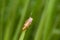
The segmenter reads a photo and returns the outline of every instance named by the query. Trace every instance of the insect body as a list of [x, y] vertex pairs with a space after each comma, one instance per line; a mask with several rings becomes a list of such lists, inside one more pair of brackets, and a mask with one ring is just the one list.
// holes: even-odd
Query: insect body
[[33, 18], [29, 17], [29, 19], [27, 19], [25, 23], [23, 28], [21, 29], [24, 30], [28, 29], [32, 22]]

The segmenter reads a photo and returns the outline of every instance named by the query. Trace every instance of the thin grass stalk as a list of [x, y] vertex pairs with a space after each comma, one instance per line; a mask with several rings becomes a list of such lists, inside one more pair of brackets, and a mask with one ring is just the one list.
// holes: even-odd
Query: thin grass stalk
[[24, 40], [25, 35], [26, 31], [25, 29], [23, 32], [22, 30], [22, 33], [19, 39], [20, 40]]
[[20, 32], [23, 22], [26, 12], [28, 5], [30, 0], [26, 0], [25, 4], [22, 10], [22, 13], [20, 14], [22, 14], [18, 25], [16, 31], [14, 35], [13, 40], [17, 40], [19, 37], [18, 36]]
[[44, 14], [42, 16], [39, 24], [40, 24], [36, 33], [34, 40], [40, 40], [42, 36], [42, 32], [44, 27], [45, 19], [46, 21]]
[[5, 0], [2, 0], [2, 4], [1, 13], [1, 24], [0, 28], [1, 26], [0, 30], [1, 34], [0, 35], [0, 40], [3, 40], [3, 26], [4, 18], [5, 6]]
[[45, 23], [46, 19], [46, 13], [45, 15], [46, 11], [46, 10], [48, 3], [48, 1], [46, 1], [45, 6], [43, 7], [45, 7], [41, 16], [41, 17], [38, 27], [34, 40], [42, 40], [42, 36]]
[[[29, 40], [30, 36], [34, 35], [33, 33], [35, 32], [33, 32], [35, 27], [36, 28], [36, 26], [38, 27], [38, 23], [37, 23], [40, 18], [37, 18], [41, 16], [39, 14], [41, 14], [41, 10], [43, 6], [43, 1], [42, 0], [35, 0], [35, 4], [33, 6], [31, 6], [32, 7], [32, 13], [31, 13], [31, 16], [34, 19], [32, 24], [34, 24], [34, 26], [33, 25], [31, 25], [31, 27], [29, 28], [29, 30], [26, 32], [26, 36], [24, 37], [24, 40]], [[30, 40], [33, 40], [34, 38], [31, 38]], [[38, 12], [40, 12], [38, 13]], [[35, 26], [35, 25], [37, 25]], [[35, 37], [33, 36], [33, 37]], [[30, 3], [31, 4], [31, 3]], [[40, 10], [40, 11], [39, 11]], [[29, 36], [29, 37], [28, 36]]]
[[48, 6], [47, 10], [46, 14], [47, 12], [47, 17], [44, 30], [43, 39], [43, 40], [47, 40], [48, 36], [50, 34], [49, 30], [50, 31], [52, 27], [51, 28], [52, 24], [52, 20], [53, 22], [54, 18], [53, 19], [54, 15], [53, 11], [56, 1], [57, 0], [50, 0]]
[[[17, 0], [14, 0], [13, 5], [11, 9], [12, 9], [10, 12], [11, 17], [12, 15], [12, 19], [10, 21], [8, 16], [8, 23], [6, 29], [5, 28], [4, 40], [11, 40], [12, 38], [12, 36], [14, 28], [14, 24], [16, 16], [16, 12], [18, 4], [19, 4], [19, 0], [15, 1]], [[12, 14], [11, 15], [11, 13], [12, 13]]]

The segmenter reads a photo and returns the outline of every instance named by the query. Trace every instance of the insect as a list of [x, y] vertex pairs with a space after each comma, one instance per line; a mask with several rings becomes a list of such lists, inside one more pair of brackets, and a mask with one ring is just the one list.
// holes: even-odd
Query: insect
[[32, 22], [33, 18], [29, 17], [24, 24], [24, 27], [21, 29], [24, 30], [28, 29]]

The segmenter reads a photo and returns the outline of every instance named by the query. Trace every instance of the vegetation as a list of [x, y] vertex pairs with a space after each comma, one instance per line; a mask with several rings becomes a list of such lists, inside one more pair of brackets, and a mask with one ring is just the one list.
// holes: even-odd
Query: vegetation
[[[0, 0], [0, 40], [60, 40], [60, 0]], [[28, 29], [27, 29], [23, 31], [22, 30], [23, 27], [25, 22], [30, 16], [31, 18], [32, 16], [33, 20], [31, 24]]]

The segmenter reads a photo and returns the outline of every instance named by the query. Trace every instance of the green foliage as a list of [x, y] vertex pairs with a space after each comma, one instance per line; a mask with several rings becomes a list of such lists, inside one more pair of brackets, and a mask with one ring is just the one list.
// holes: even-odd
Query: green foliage
[[[0, 0], [0, 40], [20, 40], [18, 39], [23, 40], [60, 40], [60, 0]], [[25, 21], [30, 17], [34, 18], [33, 19], [33, 21], [29, 28], [25, 31], [22, 32], [22, 26], [23, 28]]]

